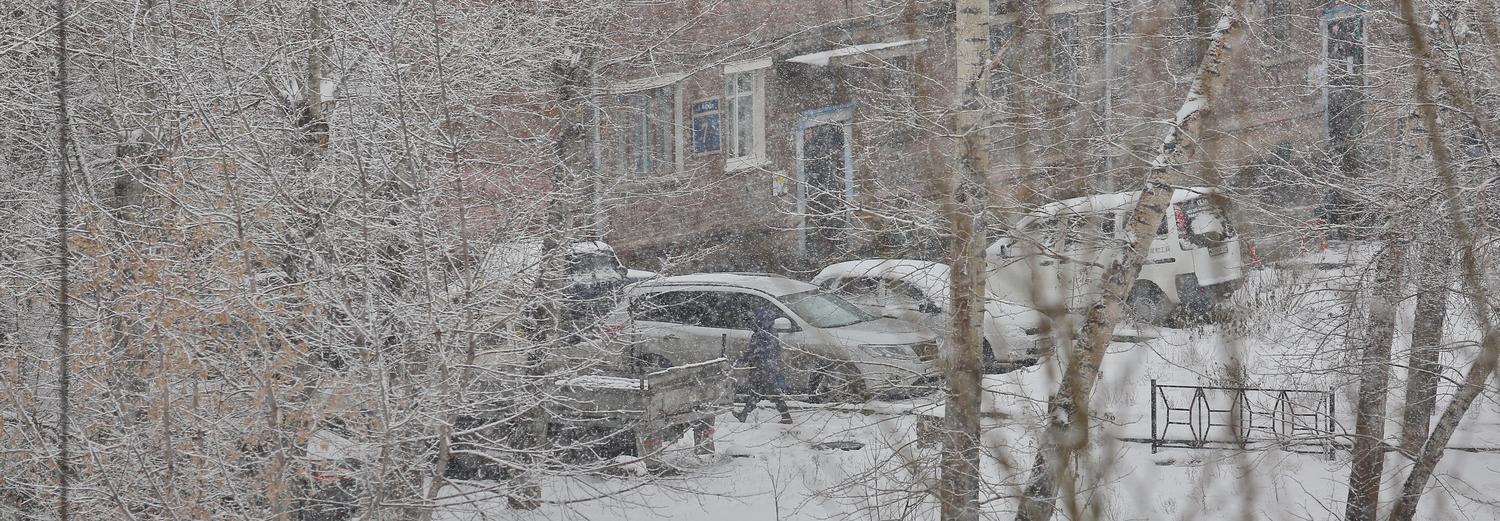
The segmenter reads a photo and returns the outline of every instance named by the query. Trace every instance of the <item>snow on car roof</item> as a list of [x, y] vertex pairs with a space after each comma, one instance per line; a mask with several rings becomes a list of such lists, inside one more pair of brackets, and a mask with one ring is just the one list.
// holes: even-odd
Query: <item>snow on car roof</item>
[[[1029, 213], [1029, 217], [1033, 220], [1038, 217], [1055, 215], [1068, 211], [1083, 213], [1094, 211], [1115, 210], [1127, 208], [1135, 203], [1139, 198], [1141, 191], [1098, 194], [1062, 200], [1046, 204]], [[1218, 188], [1206, 187], [1179, 187], [1174, 190], [1171, 202], [1173, 204], [1200, 197], [1204, 195], [1218, 192]]]
[[868, 259], [843, 262], [826, 267], [812, 279], [812, 283], [820, 285], [831, 279], [838, 278], [871, 277], [904, 281], [917, 288], [927, 298], [940, 307], [947, 307], [950, 266], [937, 262], [902, 259]]
[[636, 291], [672, 286], [708, 285], [733, 287], [759, 290], [776, 296], [780, 296], [819, 289], [811, 284], [784, 277], [780, 275], [765, 273], [701, 273], [666, 277], [641, 282], [631, 286]]
[[569, 244], [566, 248], [569, 253], [592, 253], [601, 252], [614, 253], [614, 249], [606, 243], [601, 241], [584, 241]]
[[555, 383], [560, 386], [575, 387], [594, 389], [623, 389], [628, 390], [645, 389], [646, 385], [644, 381], [638, 379], [601, 375], [581, 375], [566, 379], [560, 380]]

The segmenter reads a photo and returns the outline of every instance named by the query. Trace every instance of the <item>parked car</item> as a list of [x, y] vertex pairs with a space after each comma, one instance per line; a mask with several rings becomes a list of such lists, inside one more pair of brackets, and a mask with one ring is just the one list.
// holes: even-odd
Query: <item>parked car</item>
[[607, 331], [613, 331], [633, 359], [644, 365], [669, 366], [699, 363], [721, 357], [737, 361], [748, 345], [753, 320], [752, 309], [767, 307], [789, 327], [778, 334], [785, 347], [782, 355], [788, 389], [820, 400], [859, 399], [875, 394], [928, 389], [925, 385], [935, 380], [936, 336], [927, 328], [907, 322], [876, 316], [814, 285], [776, 275], [753, 273], [711, 273], [666, 277], [640, 282], [626, 287], [623, 301], [605, 321]]
[[483, 479], [506, 476], [509, 471], [497, 463], [524, 447], [527, 428], [539, 422], [545, 425], [545, 435], [563, 458], [575, 461], [591, 461], [625, 455], [654, 459], [660, 450], [692, 429], [700, 452], [712, 452], [713, 420], [733, 399], [728, 362], [721, 358], [702, 363], [663, 369], [628, 367], [612, 363], [550, 372], [555, 377], [525, 390], [483, 376], [467, 394], [473, 401], [470, 414], [459, 417], [452, 447], [453, 458], [447, 470], [450, 478]]
[[[602, 241], [584, 241], [561, 244], [557, 253], [561, 256], [556, 273], [542, 274], [544, 255], [542, 242], [537, 239], [497, 243], [486, 252], [479, 265], [479, 274], [482, 282], [491, 285], [522, 287], [536, 286], [542, 277], [561, 283], [550, 285], [563, 288], [570, 299], [589, 299], [612, 292], [628, 282], [632, 272], [622, 265], [611, 246]], [[637, 272], [636, 277], [650, 277], [650, 272]]]
[[[946, 332], [949, 321], [950, 297], [950, 267], [944, 263], [899, 259], [869, 259], [838, 263], [824, 268], [812, 279], [813, 283], [844, 298], [872, 314], [914, 322], [938, 332]], [[983, 322], [983, 361], [988, 372], [1002, 371], [1034, 362], [1040, 354], [1038, 334], [1047, 318], [1045, 314], [1026, 306], [994, 297], [986, 298]]]
[[[1070, 309], [1081, 309], [1098, 300], [1099, 284], [1104, 267], [1122, 250], [1127, 219], [1141, 192], [1127, 192], [1080, 197], [1044, 205], [1017, 222], [1012, 235], [1000, 238], [987, 249], [989, 290], [999, 298], [1041, 306], [1064, 304]], [[1241, 249], [1234, 229], [1224, 210], [1209, 201], [1214, 188], [1177, 188], [1126, 303], [1127, 316], [1141, 322], [1161, 324], [1177, 316], [1203, 316], [1243, 283]]]
[[[477, 261], [471, 291], [466, 291], [463, 283], [452, 283], [446, 293], [456, 302], [471, 309], [471, 314], [487, 322], [504, 322], [507, 327], [514, 326], [535, 336], [544, 331], [558, 330], [564, 338], [575, 341], [596, 327], [599, 319], [614, 307], [623, 286], [632, 282], [656, 277], [655, 273], [624, 268], [610, 245], [601, 241], [566, 242], [558, 247], [556, 262], [548, 264], [542, 243], [538, 239], [495, 243]], [[466, 326], [450, 325], [472, 330], [473, 324]], [[556, 326], [543, 326], [555, 320]]]

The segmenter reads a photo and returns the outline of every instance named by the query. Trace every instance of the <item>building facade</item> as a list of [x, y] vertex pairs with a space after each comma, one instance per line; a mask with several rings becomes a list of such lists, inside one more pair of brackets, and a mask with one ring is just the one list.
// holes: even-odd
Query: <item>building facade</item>
[[[860, 2], [689, 2], [641, 9], [659, 30], [636, 38], [660, 38], [601, 68], [594, 123], [594, 166], [601, 174], [607, 238], [632, 265], [672, 272], [715, 270], [798, 272], [858, 257], [942, 258], [944, 249], [931, 174], [947, 169], [953, 140], [942, 133], [941, 111], [953, 98], [952, 3]], [[993, 2], [992, 45], [996, 54], [987, 100], [992, 114], [992, 228], [999, 231], [1021, 211], [1044, 201], [1137, 187], [1170, 119], [1186, 92], [1219, 12], [1197, 0], [1145, 3], [1107, 0], [1047, 2], [1044, 12], [1015, 2]], [[1193, 161], [1171, 183], [1233, 187], [1251, 221], [1287, 226], [1316, 215], [1329, 196], [1303, 187], [1334, 179], [1366, 175], [1390, 158], [1371, 157], [1366, 26], [1372, 15], [1356, 7], [1266, 0], [1250, 4], [1248, 34], [1233, 57], [1227, 89], [1215, 102], [1209, 135], [1199, 137]]]

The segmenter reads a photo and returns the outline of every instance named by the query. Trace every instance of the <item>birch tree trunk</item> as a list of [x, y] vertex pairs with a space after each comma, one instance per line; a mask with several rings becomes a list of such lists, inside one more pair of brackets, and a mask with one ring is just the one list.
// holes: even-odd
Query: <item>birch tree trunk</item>
[[942, 203], [951, 228], [950, 259], [950, 295], [951, 307], [948, 347], [956, 356], [946, 378], [948, 389], [944, 420], [948, 433], [942, 457], [940, 486], [941, 519], [948, 521], [977, 521], [979, 517], [979, 447], [982, 364], [981, 357], [983, 337], [981, 327], [986, 292], [984, 274], [986, 179], [989, 172], [989, 137], [981, 101], [981, 89], [988, 85], [987, 57], [990, 47], [990, 0], [961, 0], [957, 6], [956, 39], [956, 83], [960, 88], [953, 124], [955, 133], [960, 136], [958, 166], [951, 192]]
[[[1406, 521], [1413, 518], [1425, 487], [1461, 420], [1485, 388], [1485, 384], [1494, 372], [1500, 355], [1500, 335], [1493, 322], [1487, 294], [1481, 280], [1482, 272], [1474, 251], [1473, 235], [1462, 211], [1454, 166], [1450, 152], [1440, 130], [1431, 82], [1427, 70], [1431, 56], [1424, 30], [1418, 20], [1412, 0], [1400, 0], [1399, 7], [1414, 58], [1412, 66], [1415, 79], [1415, 96], [1423, 126], [1428, 134], [1432, 155], [1440, 180], [1455, 244], [1458, 248], [1460, 282], [1483, 333], [1479, 355], [1469, 368], [1455, 395], [1445, 408], [1437, 424], [1422, 446], [1421, 451], [1408, 475], [1389, 517], [1393, 521]], [[1473, 103], [1462, 92], [1450, 87], [1448, 92], [1460, 107], [1472, 107]]]
[[1406, 247], [1400, 234], [1387, 229], [1384, 242], [1387, 251], [1377, 259], [1369, 312], [1369, 324], [1363, 344], [1361, 363], [1357, 369], [1361, 374], [1355, 431], [1351, 456], [1350, 484], [1346, 506], [1346, 520], [1351, 521], [1373, 521], [1377, 513], [1384, 458], [1385, 413], [1388, 391], [1391, 347], [1394, 332], [1395, 310], [1399, 297]]
[[1083, 328], [1069, 357], [1060, 387], [1048, 402], [1048, 425], [1039, 442], [1039, 446], [1017, 515], [1018, 521], [1047, 521], [1054, 515], [1058, 496], [1072, 497], [1074, 489], [1072, 476], [1067, 475], [1074, 453], [1086, 448], [1088, 439], [1088, 402], [1098, 378], [1100, 365], [1120, 315], [1121, 306], [1139, 273], [1145, 256], [1169, 205], [1173, 190], [1163, 179], [1180, 168], [1187, 158], [1186, 140], [1198, 134], [1208, 105], [1224, 83], [1223, 68], [1228, 61], [1244, 25], [1239, 16], [1243, 2], [1235, 1], [1218, 21], [1194, 81], [1169, 130], [1162, 141], [1159, 153], [1152, 162], [1140, 198], [1128, 218], [1128, 240], [1118, 258], [1111, 262], [1102, 276], [1101, 299], [1087, 310]]
[[68, 154], [69, 142], [68, 89], [68, 14], [65, 0], [56, 0], [55, 9], [57, 24], [57, 65], [56, 80], [58, 104], [57, 111], [58, 164], [57, 183], [57, 228], [58, 324], [56, 354], [57, 358], [57, 392], [59, 408], [57, 420], [57, 436], [58, 520], [68, 521], [70, 517], [69, 481], [71, 469], [69, 448], [70, 434], [70, 365], [69, 265], [70, 191]]
[[1421, 246], [1419, 272], [1413, 275], [1419, 285], [1416, 297], [1416, 306], [1407, 373], [1400, 448], [1405, 455], [1416, 455], [1426, 438], [1435, 406], [1439, 367], [1439, 358], [1447, 313], [1448, 283], [1451, 273], [1451, 262], [1448, 257], [1453, 244], [1441, 238], [1448, 235], [1437, 230], [1431, 230], [1431, 238]]

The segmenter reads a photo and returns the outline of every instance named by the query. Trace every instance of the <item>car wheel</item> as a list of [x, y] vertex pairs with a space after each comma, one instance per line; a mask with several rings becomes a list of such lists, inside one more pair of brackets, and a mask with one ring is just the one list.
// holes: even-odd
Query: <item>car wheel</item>
[[1173, 311], [1173, 306], [1167, 299], [1164, 293], [1153, 284], [1138, 281], [1131, 291], [1125, 303], [1125, 315], [1136, 322], [1154, 325], [1166, 325]]

